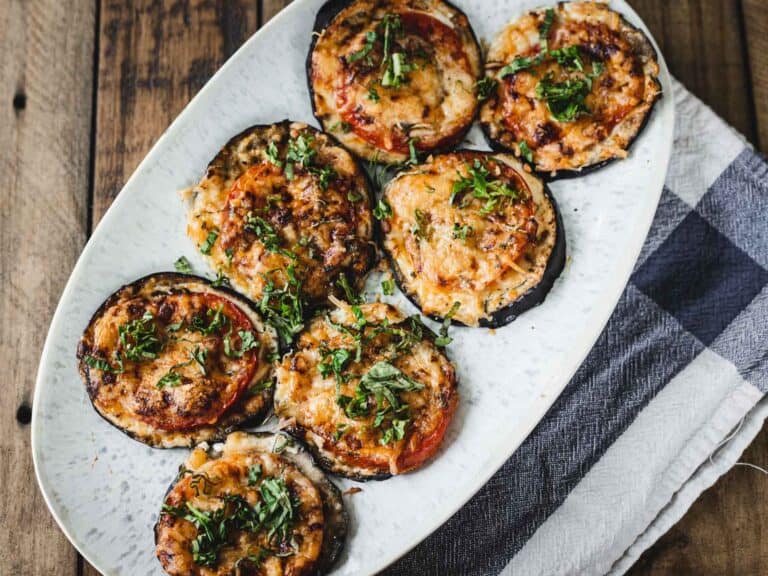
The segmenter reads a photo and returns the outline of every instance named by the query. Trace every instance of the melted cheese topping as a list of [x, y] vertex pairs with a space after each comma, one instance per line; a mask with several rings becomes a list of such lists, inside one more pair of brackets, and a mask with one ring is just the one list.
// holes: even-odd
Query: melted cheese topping
[[[535, 166], [538, 171], [556, 174], [559, 170], [577, 170], [615, 158], [623, 158], [662, 91], [657, 80], [659, 69], [654, 49], [643, 33], [630, 25], [618, 14], [599, 1], [559, 3], [554, 9], [555, 18], [548, 37], [549, 51], [577, 46], [584, 71], [568, 68], [549, 56], [539, 64], [506, 76], [500, 80], [494, 95], [483, 105], [480, 115], [481, 122], [492, 141], [520, 155], [520, 143], [524, 141], [532, 152]], [[486, 61], [486, 75], [497, 79], [501, 68], [520, 57], [536, 57], [540, 51], [540, 28], [545, 18], [544, 10], [529, 13], [508, 25], [498, 36], [490, 47]], [[578, 79], [595, 72], [594, 63], [605, 68], [596, 77], [584, 102], [590, 113], [569, 122], [558, 121], [549, 110], [547, 103], [537, 97], [537, 85], [549, 74], [553, 82], [564, 82], [570, 79]]]
[[[275, 351], [275, 337], [252, 312], [246, 312], [220, 292], [210, 289], [203, 282], [191, 282], [173, 287], [150, 280], [136, 292], [129, 286], [113, 296], [86, 329], [78, 350], [80, 366], [92, 403], [99, 413], [119, 428], [139, 440], [161, 447], [187, 446], [194, 442], [220, 437], [224, 431], [249, 418], [264, 412], [270, 402], [270, 390], [262, 388], [250, 393], [249, 388], [258, 387], [270, 374], [269, 355]], [[131, 361], [126, 354], [126, 342], [130, 345], [134, 339], [121, 340], [119, 329], [148, 313], [153, 317], [146, 325], [160, 343], [155, 349], [157, 357]], [[240, 351], [243, 346], [240, 331], [253, 333], [257, 347], [243, 352], [240, 357], [227, 355], [224, 350], [224, 337], [228, 334], [231, 351]], [[208, 327], [219, 307], [228, 324], [208, 335], [192, 328], [193, 322], [200, 321]], [[112, 368], [106, 371], [88, 363], [89, 357], [107, 361]], [[161, 383], [170, 374], [177, 374], [176, 379]]]
[[323, 350], [350, 349], [354, 357], [355, 341], [347, 332], [332, 325], [354, 326], [358, 321], [350, 307], [340, 303], [340, 307], [330, 313], [331, 323], [324, 317], [316, 318], [299, 338], [296, 352], [285, 357], [276, 370], [275, 411], [299, 433], [334, 471], [349, 476], [370, 476], [402, 473], [419, 467], [437, 451], [458, 402], [454, 367], [429, 338], [423, 337], [406, 350], [393, 352], [399, 337], [388, 334], [372, 335], [386, 322], [391, 327], [409, 329], [410, 323], [393, 307], [384, 303], [363, 304], [359, 308], [367, 323], [364, 332], [367, 342], [363, 345], [360, 362], [352, 361], [346, 373], [358, 375], [338, 384], [340, 394], [352, 397], [362, 375], [378, 362], [388, 361], [408, 377], [423, 385], [423, 389], [400, 393], [400, 399], [409, 407], [411, 418], [403, 439], [382, 445], [382, 429], [374, 426], [375, 410], [361, 418], [349, 418], [337, 401], [337, 382], [332, 374], [324, 378], [318, 367], [323, 360]]
[[[445, 317], [457, 301], [460, 305], [453, 318], [467, 325], [477, 325], [481, 319], [488, 318], [496, 311], [511, 304], [538, 283], [544, 273], [558, 234], [554, 207], [546, 195], [541, 181], [523, 170], [519, 162], [510, 156], [468, 152], [435, 156], [430, 162], [398, 174], [387, 186], [384, 193], [393, 215], [382, 223], [385, 232], [384, 247], [389, 255], [402, 288], [417, 301], [423, 313], [432, 316]], [[471, 189], [451, 200], [456, 182], [469, 177], [477, 161], [489, 171], [488, 181], [502, 182], [517, 193], [516, 199], [501, 198], [489, 213], [484, 211], [487, 199], [475, 198]]]
[[279, 478], [284, 480], [291, 495], [298, 503], [298, 513], [292, 527], [294, 550], [275, 550], [281, 554], [293, 552], [283, 557], [270, 553], [257, 565], [240, 560], [248, 556], [258, 557], [262, 549], [274, 550], [274, 545], [264, 531], [253, 533], [247, 531], [235, 532], [232, 537], [232, 544], [219, 551], [216, 566], [204, 567], [194, 563], [191, 546], [198, 533], [197, 529], [191, 522], [162, 512], [156, 527], [156, 553], [166, 573], [181, 576], [209, 576], [239, 574], [235, 565], [246, 574], [270, 576], [299, 576], [313, 574], [321, 553], [325, 523], [321, 494], [316, 486], [297, 467], [277, 454], [255, 448], [245, 434], [237, 433], [229, 436], [220, 457], [211, 460], [203, 450], [197, 449], [191, 454], [182, 473], [166, 497], [164, 503], [175, 508], [187, 503], [204, 512], [220, 509], [224, 504], [222, 496], [239, 495], [253, 507], [261, 500], [258, 483], [249, 483], [249, 469], [255, 465], [261, 468], [260, 480], [267, 478]]
[[[310, 79], [315, 113], [327, 130], [336, 127], [334, 131], [340, 142], [359, 156], [384, 162], [399, 163], [409, 158], [409, 140], [421, 152], [457, 145], [472, 122], [477, 108], [475, 85], [480, 73], [480, 53], [466, 16], [439, 0], [356, 0], [340, 11], [316, 41], [311, 57]], [[398, 15], [403, 28], [388, 31], [388, 52], [402, 54], [409, 68], [399, 86], [385, 86], [383, 79], [388, 64], [384, 59], [384, 43], [387, 31], [382, 19], [387, 15]], [[372, 33], [377, 40], [371, 44]]]
[[[213, 268], [225, 274], [238, 289], [257, 301], [262, 298], [265, 286], [272, 282], [278, 290], [290, 282], [289, 268], [301, 285], [303, 294], [312, 302], [323, 302], [329, 294], [338, 291], [337, 281], [343, 273], [352, 286], [359, 284], [371, 265], [375, 251], [372, 241], [373, 229], [368, 185], [362, 172], [352, 157], [324, 134], [300, 123], [282, 123], [248, 130], [228, 143], [210, 165], [205, 176], [193, 191], [187, 231], [198, 247], [205, 246], [211, 232], [215, 231], [216, 239], [206, 257]], [[301, 137], [311, 144], [313, 151], [311, 165], [306, 167], [294, 162], [292, 180], [285, 170], [288, 142]], [[269, 159], [270, 143], [277, 152], [279, 167]], [[326, 181], [321, 179], [320, 170], [333, 171]]]

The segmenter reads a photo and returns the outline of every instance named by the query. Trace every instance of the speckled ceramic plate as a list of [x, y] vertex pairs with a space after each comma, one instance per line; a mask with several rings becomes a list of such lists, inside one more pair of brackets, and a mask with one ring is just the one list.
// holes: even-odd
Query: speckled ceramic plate
[[[39, 368], [32, 423], [33, 454], [40, 487], [55, 518], [78, 550], [104, 574], [144, 575], [162, 573], [155, 556], [152, 529], [165, 490], [186, 455], [186, 450], [156, 450], [133, 441], [101, 419], [91, 407], [75, 365], [76, 342], [94, 309], [118, 286], [151, 272], [169, 270], [178, 256], [187, 254], [198, 272], [206, 269], [185, 233], [185, 213], [176, 191], [195, 182], [221, 145], [245, 127], [289, 117], [314, 123], [305, 81], [304, 64], [314, 18], [322, 0], [297, 0], [254, 36], [221, 69], [166, 132], [133, 175], [92, 236], [68, 282], [50, 328]], [[628, 158], [583, 178], [558, 182], [551, 186], [561, 208], [568, 239], [568, 266], [545, 302], [501, 330], [454, 329], [449, 353], [458, 366], [462, 402], [440, 455], [423, 470], [382, 482], [364, 484], [363, 491], [346, 499], [352, 519], [350, 539], [334, 574], [359, 576], [374, 573], [399, 557], [444, 522], [487, 481], [526, 437], [564, 387], [597, 338], [623, 290], [655, 212], [672, 147], [673, 108], [668, 71], [661, 60], [661, 80], [665, 94]], [[479, 37], [488, 40], [511, 18], [541, 4], [541, 0], [455, 0], [468, 15]], [[643, 29], [642, 23], [624, 1], [614, 0], [611, 5]], [[475, 127], [466, 145], [483, 147], [483, 138]], [[416, 312], [402, 297], [393, 298], [410, 313]]]

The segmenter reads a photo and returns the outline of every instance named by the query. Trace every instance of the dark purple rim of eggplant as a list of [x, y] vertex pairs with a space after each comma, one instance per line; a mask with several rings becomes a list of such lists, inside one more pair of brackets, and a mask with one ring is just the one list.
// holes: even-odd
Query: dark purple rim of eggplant
[[[332, 22], [339, 13], [358, 0], [329, 0], [322, 5], [317, 13], [313, 28], [313, 33], [305, 63], [305, 72], [309, 96], [313, 114], [319, 125], [325, 129], [322, 118], [317, 114], [315, 99], [315, 92], [312, 81], [312, 55], [320, 35]], [[456, 137], [450, 142], [427, 151], [417, 151], [417, 157], [420, 161], [429, 155], [449, 152], [462, 143], [478, 118], [482, 102], [478, 100], [475, 112], [465, 128], [457, 133]], [[448, 0], [439, 0], [444, 4], [466, 18], [472, 39], [478, 50], [480, 65], [480, 73], [475, 82], [481, 80], [484, 74], [483, 67], [483, 51], [467, 14]], [[365, 159], [369, 163], [380, 166], [404, 166], [407, 160], [399, 164], [395, 164]], [[342, 145], [352, 156], [359, 160], [363, 159]]]
[[[540, 281], [517, 299], [492, 313], [489, 318], [480, 318], [477, 327], [493, 329], [500, 328], [510, 323], [523, 313], [543, 303], [547, 295], [564, 269], [566, 257], [566, 238], [560, 209], [546, 181], [542, 180], [543, 192], [551, 203], [555, 214], [556, 239]], [[409, 292], [396, 262], [384, 245], [384, 234], [382, 230], [381, 245], [390, 269], [400, 292], [425, 316], [437, 322], [444, 322], [445, 318], [436, 314], [425, 314], [416, 295]], [[451, 318], [450, 325], [458, 327], [477, 328]], [[457, 149], [455, 153], [467, 152], [493, 154], [478, 150]]]
[[[349, 514], [344, 504], [342, 494], [339, 488], [327, 477], [326, 472], [319, 464], [314, 454], [304, 442], [292, 435], [287, 435], [280, 432], [243, 432], [249, 436], [266, 440], [280, 436], [288, 436], [299, 448], [299, 454], [293, 454], [286, 450], [276, 455], [286, 460], [294, 466], [311, 481], [321, 495], [325, 523], [322, 546], [314, 576], [322, 576], [328, 572], [338, 559], [345, 545], [349, 528]], [[179, 466], [179, 471], [167, 488], [162, 499], [163, 503], [180, 479], [180, 475], [185, 468], [183, 464]], [[153, 528], [155, 547], [158, 542], [158, 534], [161, 512], [158, 516]], [[210, 459], [219, 459], [210, 447], [207, 451]], [[317, 478], [311, 478], [305, 470], [306, 464]], [[303, 456], [303, 463], [298, 459]]]
[[[372, 234], [370, 240], [372, 244], [372, 250], [369, 256], [366, 272], [358, 277], [351, 278], [354, 287], [359, 291], [363, 289], [366, 277], [378, 262], [379, 258], [377, 253], [376, 236], [377, 221], [373, 214], [373, 209], [376, 204], [376, 191], [370, 176], [359, 158], [338, 141], [336, 137], [322, 128], [318, 128], [306, 122], [286, 118], [269, 124], [256, 124], [245, 128], [227, 141], [208, 164], [205, 175], [209, 173], [210, 166], [225, 155], [227, 151], [240, 140], [257, 131], [279, 126], [289, 129], [291, 124], [305, 124], [308, 129], [316, 133], [321, 134], [329, 138], [333, 145], [343, 150], [348, 154], [363, 177], [367, 193], [368, 208], [371, 213], [372, 227]], [[313, 311], [327, 307], [325, 301], [321, 300], [316, 302], [310, 301], [304, 302], [305, 311], [304, 318], [310, 318]]]
[[[81, 349], [82, 337], [78, 341], [76, 355], [78, 362], [78, 371], [85, 385], [91, 406], [98, 415], [112, 426], [133, 440], [156, 449], [166, 450], [171, 449], [188, 448], [201, 441], [194, 436], [201, 429], [214, 429], [214, 436], [207, 442], [216, 442], [239, 428], [262, 424], [272, 409], [274, 390], [274, 385], [259, 392], [264, 398], [264, 407], [257, 412], [247, 415], [243, 419], [224, 425], [203, 426], [190, 430], [168, 431], [158, 430], [159, 435], [166, 432], [188, 437], [188, 444], [168, 447], [149, 441], [135, 432], [121, 428], [117, 423], [113, 422], [95, 406], [91, 393], [91, 381], [89, 372], [83, 360], [86, 353]], [[174, 283], [178, 281], [197, 282], [222, 293], [241, 307], [258, 316], [266, 326], [271, 326], [263, 318], [254, 304], [247, 298], [230, 288], [223, 286], [219, 287], [213, 286], [211, 280], [196, 275], [173, 272], [158, 272], [148, 274], [134, 281], [123, 285], [114, 292], [98, 307], [89, 320], [83, 334], [112, 306], [125, 296], [136, 295], [149, 281], [157, 279], [164, 280]], [[222, 420], [240, 406], [241, 398], [222, 414]], [[273, 339], [277, 353], [282, 353], [279, 338], [275, 335]]]
[[[550, 171], [541, 171], [537, 170], [534, 163], [527, 163], [521, 156], [514, 156], [519, 160], [529, 165], [536, 175], [546, 182], [572, 179], [587, 175], [599, 170], [622, 158], [616, 156], [576, 169], [568, 169], [558, 170], [554, 174]], [[663, 98], [662, 86], [658, 77], [654, 77], [654, 82], [658, 88], [657, 94], [653, 100], [639, 127], [626, 146], [625, 150], [629, 151], [648, 125], [658, 102]], [[491, 137], [489, 123], [479, 122], [482, 131], [487, 143], [494, 151], [514, 154], [514, 150]], [[651, 57], [658, 65], [658, 52], [645, 32], [627, 20], [625, 16], [615, 11], [619, 15], [623, 24], [640, 35], [651, 52]]]

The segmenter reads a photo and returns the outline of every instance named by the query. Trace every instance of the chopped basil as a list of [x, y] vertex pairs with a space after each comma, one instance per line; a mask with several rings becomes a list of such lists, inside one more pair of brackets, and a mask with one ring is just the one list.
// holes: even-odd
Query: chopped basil
[[454, 223], [452, 234], [452, 239], [457, 239], [466, 240], [467, 237], [472, 235], [473, 231], [472, 226], [466, 224], [464, 225], [459, 225], [458, 223]]
[[382, 197], [372, 211], [375, 218], [379, 220], [383, 220], [389, 218], [392, 214], [391, 208], [385, 200]]
[[337, 279], [336, 283], [344, 292], [346, 301], [352, 304], [358, 304], [363, 300], [350, 284], [347, 277], [345, 273], [342, 272]]
[[267, 159], [274, 165], [278, 167], [282, 167], [282, 162], [279, 158], [279, 152], [275, 141], [270, 141], [267, 147], [266, 154]]
[[138, 362], [151, 359], [155, 359], [162, 348], [162, 343], [156, 333], [156, 328], [153, 315], [150, 311], [146, 311], [141, 318], [132, 320], [118, 327], [118, 332], [120, 343], [126, 358], [131, 361]]
[[178, 387], [182, 382], [180, 373], [170, 370], [165, 375], [160, 378], [156, 384], [156, 386], [159, 390], [165, 387]]
[[211, 283], [212, 287], [231, 286], [229, 278], [225, 276], [221, 270], [218, 269], [217, 276]]
[[498, 81], [490, 77], [487, 76], [477, 82], [476, 83], [475, 87], [477, 95], [478, 101], [482, 102], [491, 97], [496, 90], [498, 85]]
[[365, 58], [368, 65], [372, 65], [373, 63], [370, 55], [377, 39], [377, 33], [373, 31], [368, 31], [365, 36], [365, 41], [363, 47], [358, 51], [352, 53], [346, 56], [345, 59], [347, 63], [354, 63]]
[[106, 360], [89, 354], [84, 357], [85, 364], [90, 368], [94, 368], [106, 372], [117, 374], [124, 372], [124, 369], [122, 360], [116, 352], [114, 358], [118, 366], [115, 368]]
[[209, 255], [213, 246], [218, 238], [219, 234], [218, 230], [214, 229], [209, 232], [207, 237], [204, 243], [200, 247], [200, 251], [205, 255]]
[[394, 279], [390, 278], [381, 282], [382, 291], [384, 295], [393, 295], [395, 290], [395, 284]]
[[525, 159], [525, 161], [532, 165], [533, 161], [533, 153], [530, 149], [526, 141], [522, 140], [518, 144], [521, 156]]
[[435, 346], [444, 347], [451, 343], [453, 339], [448, 336], [449, 329], [452, 319], [458, 311], [460, 307], [460, 302], [454, 302], [454, 303], [449, 311], [445, 316], [439, 332], [439, 336], [435, 339]]
[[251, 331], [239, 330], [238, 335], [240, 339], [240, 348], [236, 350], [233, 346], [231, 341], [230, 334], [224, 335], [223, 344], [225, 355], [231, 358], [240, 358], [247, 352], [259, 347], [259, 342]]
[[199, 366], [203, 375], [207, 377], [207, 371], [206, 364], [208, 353], [208, 349], [198, 346], [196, 346], [190, 353], [192, 358]]
[[380, 97], [377, 90], [376, 90], [375, 86], [370, 86], [367, 98], [372, 101], [372, 102], [377, 103], [380, 101]]
[[181, 256], [174, 262], [174, 266], [175, 270], [181, 273], [192, 273], [192, 266], [188, 260], [185, 256]]
[[257, 484], [262, 474], [262, 468], [260, 464], [256, 464], [249, 467], [248, 472], [248, 485], [251, 486]]
[[477, 158], [473, 165], [467, 168], [468, 176], [459, 175], [459, 179], [454, 182], [449, 202], [452, 206], [458, 204], [461, 209], [469, 203], [463, 200], [467, 192], [471, 193], [473, 198], [485, 200], [484, 206], [479, 210], [482, 215], [486, 215], [493, 211], [498, 206], [500, 201], [505, 198], [515, 202], [519, 197], [518, 192], [500, 180], [493, 180], [487, 167]]

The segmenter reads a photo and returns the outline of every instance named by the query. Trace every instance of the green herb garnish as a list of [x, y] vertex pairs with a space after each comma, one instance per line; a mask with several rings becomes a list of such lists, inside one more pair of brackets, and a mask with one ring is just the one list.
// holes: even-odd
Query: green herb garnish
[[385, 198], [381, 198], [376, 205], [373, 210], [373, 214], [375, 218], [379, 220], [383, 220], [389, 218], [392, 214], [392, 209], [384, 199]]
[[492, 96], [498, 85], [498, 81], [490, 77], [487, 76], [476, 82], [475, 88], [476, 90], [478, 101], [483, 102]]
[[459, 207], [465, 207], [468, 203], [462, 200], [468, 192], [474, 198], [486, 201], [480, 211], [481, 215], [486, 215], [493, 211], [499, 204], [500, 200], [505, 199], [512, 201], [519, 199], [518, 192], [500, 180], [493, 180], [487, 168], [480, 160], [476, 159], [473, 165], [468, 168], [468, 176], [459, 175], [459, 179], [454, 182], [449, 202], [452, 206], [458, 203]]
[[156, 333], [156, 328], [153, 315], [150, 311], [146, 311], [141, 318], [132, 320], [122, 325], [118, 329], [119, 339], [126, 358], [131, 361], [138, 362], [150, 359], [155, 359], [162, 348], [162, 344]]
[[383, 280], [381, 284], [383, 294], [388, 296], [394, 294], [395, 288], [395, 283], [394, 279], [390, 278], [389, 279]]
[[465, 241], [467, 237], [472, 235], [473, 230], [472, 226], [466, 224], [464, 225], [459, 225], [458, 223], [454, 223], [452, 234], [452, 239], [460, 239]]
[[444, 347], [451, 343], [453, 339], [448, 336], [449, 329], [452, 319], [458, 311], [460, 307], [460, 302], [454, 302], [454, 303], [449, 311], [445, 316], [439, 332], [439, 336], [435, 339], [435, 345], [439, 347]]
[[192, 266], [188, 260], [185, 256], [181, 256], [174, 262], [174, 266], [175, 270], [181, 273], [192, 273]]
[[218, 238], [219, 234], [218, 230], [216, 229], [210, 231], [204, 243], [200, 247], [200, 251], [205, 255], [209, 255], [213, 246]]

